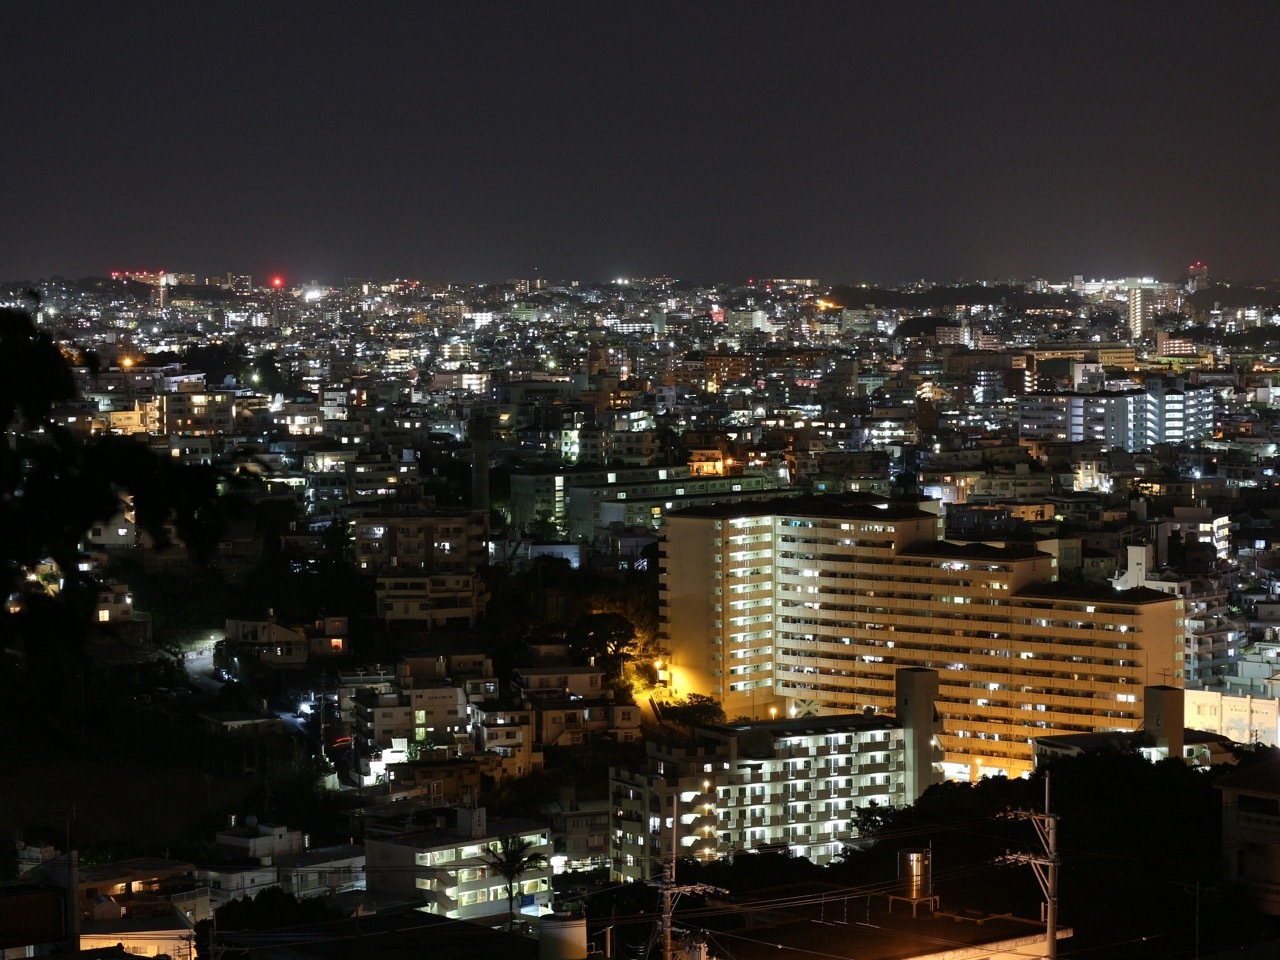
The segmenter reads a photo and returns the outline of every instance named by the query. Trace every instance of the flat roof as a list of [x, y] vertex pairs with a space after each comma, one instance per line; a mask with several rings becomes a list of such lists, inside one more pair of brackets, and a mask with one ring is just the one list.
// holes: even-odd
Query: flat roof
[[1179, 600], [1178, 595], [1144, 587], [1122, 590], [1118, 590], [1105, 584], [1070, 584], [1062, 582], [1044, 582], [1030, 585], [1016, 592], [1015, 596], [1019, 598], [1030, 598], [1089, 601], [1112, 604], [1141, 604]]
[[310, 849], [300, 853], [276, 857], [274, 862], [279, 866], [295, 867], [310, 866], [343, 860], [363, 858], [365, 854], [365, 849], [363, 845], [355, 844], [344, 844], [336, 846]]
[[1043, 558], [1051, 558], [1051, 554], [1037, 549], [1034, 545], [1021, 543], [1007, 543], [999, 546], [986, 542], [958, 542], [947, 540], [922, 540], [912, 544], [898, 552], [899, 557], [927, 557], [947, 559], [964, 559], [982, 561], [1002, 560], [1007, 561]]
[[859, 712], [822, 716], [763, 720], [744, 723], [698, 724], [693, 728], [738, 733], [746, 731], [764, 731], [778, 737], [830, 734], [843, 732], [902, 728], [902, 720], [889, 714], [875, 713], [869, 715]]
[[384, 842], [419, 849], [432, 849], [480, 844], [485, 845], [500, 840], [503, 836], [541, 831], [550, 834], [551, 826], [542, 821], [526, 818], [487, 819], [484, 836], [472, 837], [461, 834], [454, 826], [435, 828], [421, 829], [391, 837], [381, 838], [370, 838], [370, 842]]
[[831, 494], [824, 496], [796, 496], [776, 495], [770, 499], [732, 504], [713, 504], [691, 507], [667, 513], [667, 517], [703, 517], [725, 519], [743, 516], [767, 516], [774, 515], [840, 519], [885, 520], [937, 519], [936, 515], [922, 510], [916, 505], [918, 501], [893, 501], [871, 494]]
[[[1044, 924], [1038, 920], [1017, 918], [1007, 914], [994, 915], [953, 904], [941, 904], [935, 913], [922, 902], [913, 918], [909, 903], [892, 903], [883, 895], [868, 896], [865, 891], [824, 884], [804, 884], [792, 887], [759, 891], [754, 896], [765, 903], [782, 898], [802, 896], [807, 905], [786, 909], [764, 907], [778, 921], [725, 931], [715, 929], [714, 918], [706, 921], [712, 954], [743, 960], [777, 960], [782, 950], [839, 960], [905, 960], [925, 956], [966, 956], [971, 949], [994, 943], [1007, 944], [1001, 953], [1040, 956], [1035, 945], [1044, 943]], [[725, 905], [729, 909], [753, 910], [751, 900]], [[1071, 936], [1071, 928], [1059, 928], [1059, 940]], [[681, 926], [690, 926], [680, 916], [676, 917]]]

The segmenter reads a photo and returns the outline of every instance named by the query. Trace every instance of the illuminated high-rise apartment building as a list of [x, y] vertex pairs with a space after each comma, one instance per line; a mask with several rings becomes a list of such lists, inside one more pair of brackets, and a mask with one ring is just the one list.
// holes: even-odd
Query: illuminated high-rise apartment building
[[905, 666], [939, 671], [944, 771], [951, 778], [1025, 774], [1034, 766], [1031, 739], [1044, 734], [1135, 730], [1142, 725], [1144, 686], [1183, 683], [1183, 600], [1152, 590], [1058, 583], [1056, 557], [1032, 547], [945, 542], [941, 518], [914, 507], [833, 496], [691, 509], [668, 515], [662, 554], [660, 611], [672, 685], [677, 694], [702, 693], [720, 699], [728, 717], [817, 716], [856, 711], [892, 711], [894, 673]]
[[1149, 376], [1143, 389], [1126, 391], [1064, 392], [1039, 392], [1017, 397], [1019, 436], [1024, 439], [1070, 442], [1098, 442], [1114, 448], [1137, 451], [1167, 443], [1178, 444], [1202, 439], [1212, 434], [1215, 415], [1215, 390], [1211, 387], [1187, 383], [1182, 378]]
[[1153, 316], [1153, 291], [1146, 287], [1134, 285], [1129, 287], [1128, 296], [1130, 339], [1136, 343], [1148, 334]]

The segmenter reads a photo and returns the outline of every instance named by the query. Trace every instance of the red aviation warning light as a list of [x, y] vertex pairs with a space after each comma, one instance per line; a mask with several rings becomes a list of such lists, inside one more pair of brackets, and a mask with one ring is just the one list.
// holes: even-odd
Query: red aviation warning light
[[283, 286], [283, 278], [278, 275], [273, 277], [271, 283], [274, 288], [279, 289]]

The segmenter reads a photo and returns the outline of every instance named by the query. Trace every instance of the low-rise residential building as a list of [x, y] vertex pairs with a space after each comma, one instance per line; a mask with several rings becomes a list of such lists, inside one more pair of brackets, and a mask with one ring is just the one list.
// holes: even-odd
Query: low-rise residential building
[[[172, 911], [187, 925], [209, 918], [215, 902], [208, 884], [192, 863], [149, 857], [138, 858], [79, 867], [78, 892], [81, 915], [85, 921], [117, 921], [126, 916], [162, 918], [161, 930], [169, 929]], [[103, 930], [111, 926], [104, 923]]]
[[228, 863], [203, 866], [197, 869], [197, 877], [209, 888], [212, 905], [216, 909], [233, 900], [252, 898], [261, 891], [279, 885], [277, 869], [273, 864], [244, 863]]
[[542, 750], [535, 748], [534, 709], [526, 704], [510, 705], [489, 701], [473, 704], [471, 734], [477, 753], [483, 753], [490, 763], [496, 780], [522, 776], [542, 765]]
[[589, 666], [553, 666], [543, 667], [532, 666], [518, 668], [513, 672], [512, 689], [521, 699], [532, 700], [547, 698], [578, 697], [600, 697], [604, 688], [604, 675], [601, 669]]
[[280, 824], [259, 823], [255, 817], [249, 816], [242, 825], [231, 816], [227, 828], [215, 834], [215, 842], [222, 853], [230, 858], [245, 858], [269, 862], [276, 857], [300, 853], [304, 848], [304, 834]]
[[117, 915], [96, 917], [82, 920], [80, 926], [79, 949], [84, 950], [110, 948], [122, 943], [128, 943], [128, 953], [146, 956], [184, 957], [188, 955], [194, 938], [194, 923], [184, 912], [172, 904], [159, 902], [151, 904], [132, 904], [127, 914], [122, 912]]
[[637, 705], [616, 703], [610, 698], [595, 697], [591, 699], [577, 698], [540, 698], [536, 704], [534, 713], [537, 726], [537, 742], [546, 747], [579, 745], [594, 737], [607, 737], [619, 742], [634, 742], [640, 738], [641, 711]]
[[465, 691], [461, 687], [445, 682], [408, 687], [396, 684], [384, 693], [371, 688], [357, 690], [350, 701], [353, 734], [363, 743], [370, 746], [391, 747], [393, 737], [414, 742], [425, 741], [455, 743], [458, 737], [465, 739], [469, 724], [469, 710]]
[[306, 849], [299, 853], [278, 857], [275, 862], [280, 887], [285, 892], [299, 898], [326, 896], [365, 888], [365, 850], [361, 844], [344, 844], [331, 847]]
[[386, 793], [378, 795], [390, 804], [417, 797], [437, 805], [444, 804], [457, 805], [478, 794], [481, 788], [481, 778], [486, 769], [482, 758], [473, 755], [461, 757], [420, 757], [416, 760], [386, 761], [383, 766]]
[[554, 872], [590, 870], [609, 865], [610, 800], [606, 798], [586, 800], [578, 798], [574, 785], [561, 785], [557, 802], [546, 805], [542, 811], [550, 820], [554, 853], [550, 856]]
[[349, 632], [349, 619], [341, 616], [322, 617], [310, 625], [291, 627], [278, 623], [273, 614], [263, 619], [228, 619], [225, 624], [223, 640], [216, 643], [214, 649], [214, 665], [237, 677], [253, 669], [302, 667], [313, 657], [339, 656], [346, 651]]
[[1224, 880], [1249, 892], [1258, 910], [1274, 916], [1280, 915], [1280, 760], [1267, 760], [1248, 765], [1219, 777], [1214, 784], [1222, 795], [1222, 848]]
[[[484, 807], [458, 807], [456, 828], [421, 831], [388, 838], [369, 838], [366, 844], [367, 891], [419, 904], [424, 912], [465, 920], [506, 916], [508, 909], [506, 883], [487, 857], [500, 846], [503, 837], [518, 837], [532, 844], [526, 853], [553, 854], [549, 826], [530, 820], [489, 820]], [[517, 916], [537, 916], [552, 902], [551, 864], [531, 870], [517, 880], [514, 906]]]
[[417, 570], [434, 572], [474, 570], [487, 560], [488, 514], [484, 511], [434, 511], [406, 503], [398, 509], [379, 511], [374, 515], [359, 517], [354, 523], [356, 561], [362, 570], [372, 572]]
[[453, 572], [433, 574], [412, 570], [397, 570], [378, 577], [375, 587], [379, 614], [389, 627], [395, 625], [424, 626], [427, 630], [455, 626], [474, 627], [477, 619], [482, 618], [489, 596], [485, 583], [478, 576], [467, 572]]

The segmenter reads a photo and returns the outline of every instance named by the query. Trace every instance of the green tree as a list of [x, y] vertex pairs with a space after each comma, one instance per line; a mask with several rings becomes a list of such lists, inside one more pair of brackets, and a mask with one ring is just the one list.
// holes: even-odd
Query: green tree
[[548, 512], [543, 511], [526, 524], [524, 532], [527, 537], [536, 542], [556, 542], [565, 540], [565, 532], [562, 526], [552, 520]]
[[662, 719], [690, 726], [705, 724], [725, 723], [726, 717], [722, 705], [712, 697], [704, 694], [691, 693], [686, 698], [668, 703], [661, 706]]
[[624, 665], [634, 657], [637, 636], [634, 624], [623, 615], [616, 613], [593, 613], [579, 618], [569, 632], [568, 637], [572, 652], [583, 659], [593, 659], [596, 665], [605, 671], [606, 679], [613, 682], [621, 675]]
[[549, 861], [546, 855], [540, 852], [530, 852], [534, 845], [532, 841], [526, 838], [514, 835], [505, 835], [500, 837], [496, 844], [482, 853], [482, 857], [490, 867], [504, 879], [507, 893], [509, 916], [509, 926], [514, 925], [514, 904], [518, 883], [526, 873], [546, 867]]

